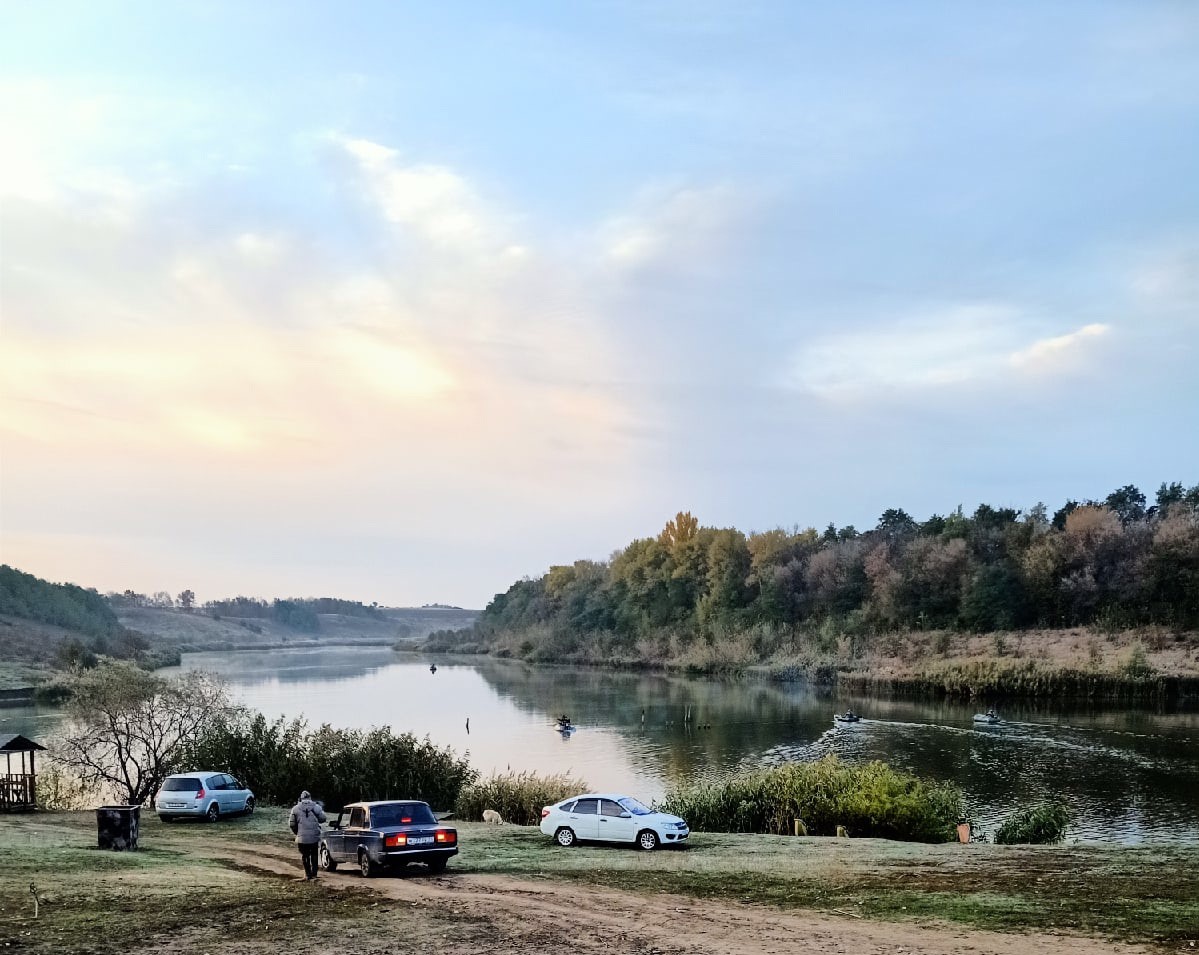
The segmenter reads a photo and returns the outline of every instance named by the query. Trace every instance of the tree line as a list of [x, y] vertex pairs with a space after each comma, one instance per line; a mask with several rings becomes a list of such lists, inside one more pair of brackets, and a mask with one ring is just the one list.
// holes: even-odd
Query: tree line
[[1094, 625], [1121, 627], [1155, 624], [1181, 629], [1199, 628], [1199, 485], [1162, 484], [1152, 504], [1134, 485], [1119, 488], [1102, 500], [1068, 501], [1052, 515], [1042, 503], [1026, 511], [980, 504], [971, 515], [958, 509], [920, 522], [901, 509], [886, 509], [873, 529], [861, 532], [852, 527], [745, 533], [733, 528], [702, 527], [690, 512], [680, 512], [657, 536], [634, 541], [607, 561], [582, 560], [552, 568], [540, 578], [520, 580], [490, 602], [471, 631], [433, 635], [433, 648], [473, 643], [492, 650], [501, 645], [531, 659], [643, 657], [647, 641], [668, 634], [677, 643], [738, 633], [813, 633], [835, 631], [847, 634], [920, 629], [990, 631]]

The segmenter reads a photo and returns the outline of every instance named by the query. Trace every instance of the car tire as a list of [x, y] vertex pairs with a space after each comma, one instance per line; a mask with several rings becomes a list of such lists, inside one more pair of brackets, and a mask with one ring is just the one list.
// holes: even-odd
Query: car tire
[[210, 823], [215, 823], [220, 818], [220, 811], [217, 803], [212, 803], [205, 814], [205, 820]]
[[176, 817], [168, 814], [160, 814], [159, 818], [162, 823], [169, 823], [174, 822]]
[[333, 872], [337, 870], [338, 863], [333, 860], [330, 852], [326, 844], [322, 843], [319, 848], [318, 853], [318, 862], [321, 868], [329, 872]]
[[555, 833], [554, 838], [558, 845], [567, 848], [573, 847], [577, 845], [577, 838], [575, 833], [570, 827], [559, 827]]
[[372, 878], [379, 873], [379, 866], [371, 859], [368, 851], [364, 849], [360, 849], [358, 855], [358, 863], [361, 874], [364, 878]]
[[428, 870], [430, 874], [439, 874], [444, 872], [446, 868], [448, 860], [444, 858], [428, 860], [427, 864]]
[[659, 836], [652, 830], [646, 829], [638, 833], [636, 843], [641, 850], [650, 851], [657, 849], [660, 843]]
[[244, 813], [247, 815], [252, 815], [256, 807], [255, 797], [251, 796], [247, 798], [244, 809]]

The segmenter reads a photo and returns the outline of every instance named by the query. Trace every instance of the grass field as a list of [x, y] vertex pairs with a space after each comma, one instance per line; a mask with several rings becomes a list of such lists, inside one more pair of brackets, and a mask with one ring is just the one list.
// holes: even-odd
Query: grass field
[[[993, 930], [1071, 933], [1148, 943], [1170, 952], [1185, 949], [1199, 937], [1199, 848], [1035, 847], [924, 845], [873, 840], [848, 840], [698, 833], [687, 849], [642, 853], [622, 848], [561, 849], [530, 827], [460, 823], [462, 850], [449, 871], [620, 888], [627, 893], [669, 893], [786, 909], [812, 909], [871, 920], [940, 921]], [[116, 853], [97, 850], [93, 813], [41, 814], [0, 818], [0, 948], [11, 952], [102, 954], [150, 950], [167, 939], [233, 939], [279, 951], [302, 935], [334, 938], [363, 927], [363, 913], [381, 933], [403, 910], [383, 904], [366, 882], [324, 894], [314, 907], [311, 885], [241, 864], [232, 856], [249, 851], [294, 859], [282, 809], [262, 809], [253, 817], [211, 824], [161, 824], [152, 813], [143, 813], [140, 852]], [[453, 912], [430, 911], [421, 931], [453, 931]], [[34, 921], [31, 882], [45, 901]]]

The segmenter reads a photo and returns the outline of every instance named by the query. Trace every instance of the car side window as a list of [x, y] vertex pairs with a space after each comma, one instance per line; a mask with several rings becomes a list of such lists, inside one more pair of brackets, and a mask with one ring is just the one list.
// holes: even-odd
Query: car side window
[[229, 788], [233, 790], [241, 790], [245, 788], [235, 777], [227, 776]]
[[206, 780], [205, 788], [212, 790], [219, 790], [223, 788], [224, 781], [224, 777], [220, 775], [215, 775]]
[[349, 828], [366, 828], [367, 816], [366, 809], [363, 807], [353, 807], [351, 811], [349, 823]]
[[231, 776], [224, 774], [221, 777], [221, 788], [224, 790], [231, 790], [235, 788], [234, 782]]
[[573, 800], [568, 803], [563, 804], [560, 808], [560, 811], [567, 813], [571, 813], [575, 811], [575, 807], [577, 803], [577, 800]]
[[577, 801], [574, 812], [578, 814], [597, 814], [597, 800], [593, 799], [581, 799]]
[[612, 817], [620, 817], [624, 811], [618, 803], [612, 800], [606, 799], [600, 800], [600, 815]]

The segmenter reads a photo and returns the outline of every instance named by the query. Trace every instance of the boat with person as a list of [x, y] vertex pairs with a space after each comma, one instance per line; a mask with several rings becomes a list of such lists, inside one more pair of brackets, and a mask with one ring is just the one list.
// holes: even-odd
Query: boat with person
[[851, 710], [848, 710], [844, 713], [835, 713], [833, 718], [835, 722], [844, 723], [856, 723], [861, 721], [861, 718]]
[[1002, 723], [1003, 721], [999, 716], [996, 711], [992, 709], [982, 714], [975, 714], [973, 717], [973, 723], [980, 724], [993, 725]]

